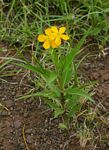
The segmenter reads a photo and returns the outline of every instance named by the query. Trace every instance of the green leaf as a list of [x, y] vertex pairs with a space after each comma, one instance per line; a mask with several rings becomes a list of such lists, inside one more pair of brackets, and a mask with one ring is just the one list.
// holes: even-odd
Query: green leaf
[[58, 116], [63, 114], [64, 112], [64, 110], [60, 108], [56, 108], [54, 112], [54, 117], [57, 118]]
[[55, 50], [53, 49], [51, 53], [52, 59], [53, 62], [57, 70], [59, 62], [58, 56]]
[[37, 67], [33, 65], [28, 64], [24, 64], [20, 63], [21, 64], [15, 64], [29, 70], [33, 71], [33, 72], [38, 74], [42, 76], [41, 77], [45, 80], [46, 84], [47, 82], [46, 86], [47, 86], [57, 78], [57, 74], [53, 71], [50, 71], [41, 67], [42, 66], [38, 67]]
[[106, 14], [107, 13], [109, 12], [109, 8], [107, 8], [103, 10]]
[[69, 96], [67, 95], [66, 97], [67, 99], [65, 107], [68, 112], [67, 113], [68, 118], [69, 117], [73, 117], [75, 114], [76, 112], [77, 114], [78, 110], [79, 112], [82, 106], [80, 103], [80, 96], [78, 95], [72, 95], [74, 96], [70, 95]]
[[57, 77], [57, 75], [54, 71], [50, 71], [46, 70], [46, 74], [44, 76], [45, 79], [47, 84], [45, 85], [47, 86], [51, 84]]
[[58, 96], [54, 95], [56, 94], [54, 93], [50, 91], [51, 92], [47, 91], [43, 91], [43, 92], [32, 93], [32, 94], [21, 96], [15, 100], [19, 100], [26, 99], [32, 97], [39, 97], [39, 96], [48, 98], [49, 99], [54, 99]]
[[39, 73], [37, 74], [41, 73], [39, 74], [45, 74], [46, 72], [43, 68], [34, 66], [29, 64], [19, 63], [21, 64], [16, 63], [16, 65], [20, 66], [26, 69], [33, 71], [35, 73]]
[[63, 109], [59, 106], [56, 104], [52, 102], [48, 102], [48, 104], [54, 111], [54, 117], [57, 118], [58, 116], [63, 114], [64, 113], [64, 109]]
[[63, 58], [62, 56], [59, 61], [58, 67], [58, 71], [60, 74], [61, 76], [62, 74], [62, 72], [64, 68], [65, 61], [65, 57]]
[[66, 129], [67, 129], [67, 125], [64, 123], [59, 123], [59, 126], [58, 127], [63, 130]]
[[50, 91], [51, 91], [56, 94], [57, 97], [60, 97], [61, 96], [61, 92], [57, 85], [56, 85], [52, 83], [52, 84], [49, 85]]
[[61, 78], [63, 85], [66, 85], [70, 80], [72, 76], [72, 68], [70, 67], [68, 68], [66, 69], [68, 70], [64, 70], [62, 74]]
[[70, 108], [67, 114], [67, 115], [69, 118], [73, 117], [76, 113], [80, 111], [82, 106], [79, 102], [78, 104], [75, 104], [74, 107]]
[[92, 102], [94, 102], [94, 101], [88, 93], [84, 90], [79, 88], [73, 88], [75, 87], [66, 89], [65, 93], [68, 94], [74, 95], [78, 95], [84, 97]]
[[77, 64], [73, 63], [73, 71], [74, 83], [77, 87], [79, 83], [78, 78], [76, 65]]
[[72, 95], [74, 96], [70, 95], [66, 95], [66, 100], [67, 98], [66, 102], [65, 107], [69, 108], [69, 109], [74, 107], [76, 103], [77, 104], [80, 100], [80, 96], [78, 95]]
[[65, 57], [65, 62], [63, 66], [61, 67], [63, 67], [62, 74], [62, 81], [61, 81], [63, 85], [64, 88], [65, 84], [69, 82], [71, 78], [72, 69], [71, 71], [72, 62], [73, 62], [75, 57], [80, 51], [81, 47], [83, 44], [85, 40], [87, 35], [89, 34], [89, 31], [86, 32], [86, 33], [78, 43], [76, 47], [70, 50], [72, 51], [68, 52], [70, 53], [66, 55], [68, 56]]
[[91, 29], [90, 33], [88, 34], [93, 35], [95, 36], [99, 34], [101, 30], [99, 27], [94, 27], [96, 28]]

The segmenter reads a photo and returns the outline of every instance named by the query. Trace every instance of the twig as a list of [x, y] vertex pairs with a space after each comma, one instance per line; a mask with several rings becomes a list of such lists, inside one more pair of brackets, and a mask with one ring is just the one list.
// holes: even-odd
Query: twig
[[22, 130], [23, 138], [26, 149], [27, 150], [29, 150], [29, 148], [26, 141], [25, 132], [25, 125], [24, 125]]
[[9, 109], [5, 106], [0, 103], [0, 107], [4, 108], [5, 110], [9, 111]]

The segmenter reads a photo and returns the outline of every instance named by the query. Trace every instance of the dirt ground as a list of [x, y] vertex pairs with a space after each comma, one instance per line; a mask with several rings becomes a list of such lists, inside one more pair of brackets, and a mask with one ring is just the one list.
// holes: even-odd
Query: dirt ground
[[[38, 98], [34, 101], [31, 97], [29, 100], [25, 101], [19, 100], [21, 101], [16, 101], [16, 98], [21, 95], [23, 95], [32, 88], [32, 86], [26, 77], [24, 77], [25, 72], [14, 76], [6, 77], [0, 77], [0, 103], [7, 107], [9, 111], [7, 111], [1, 108], [0, 113], [0, 150], [109, 150], [109, 58], [108, 54], [105, 58], [89, 59], [86, 60], [81, 67], [79, 72], [81, 73], [82, 78], [93, 81], [95, 80], [98, 82], [96, 86], [93, 91], [94, 93], [93, 99], [94, 97], [96, 104], [93, 108], [98, 110], [98, 120], [100, 117], [101, 125], [98, 124], [98, 128], [94, 128], [93, 132], [95, 139], [92, 138], [89, 142], [86, 142], [85, 147], [81, 147], [80, 139], [76, 136], [76, 132], [71, 125], [70, 131], [62, 131], [58, 128], [58, 124], [61, 119], [53, 119], [52, 113], [43, 102], [42, 100]], [[8, 69], [12, 69], [11, 64]], [[93, 125], [98, 122], [97, 121], [93, 122]]]

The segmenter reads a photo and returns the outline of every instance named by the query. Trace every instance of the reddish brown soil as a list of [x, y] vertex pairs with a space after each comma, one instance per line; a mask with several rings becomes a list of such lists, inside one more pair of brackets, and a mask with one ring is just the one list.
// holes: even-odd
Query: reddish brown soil
[[[109, 57], [108, 55], [104, 58], [86, 60], [84, 64], [81, 66], [80, 71], [84, 80], [98, 80], [98, 85], [94, 89], [94, 93], [95, 104], [93, 107], [99, 109], [98, 117], [102, 117], [100, 125], [93, 130], [93, 134], [94, 134], [93, 138], [86, 143], [85, 148], [81, 147], [79, 138], [77, 138], [75, 130], [71, 124], [70, 131], [61, 131], [58, 127], [59, 119], [53, 119], [52, 113], [41, 100], [37, 98], [36, 100], [30, 99], [27, 101], [15, 101], [16, 97], [22, 95], [32, 88], [31, 84], [26, 77], [23, 79], [25, 73], [19, 73], [18, 75], [10, 77], [1, 77], [0, 82], [0, 102], [9, 109], [11, 114], [4, 114], [1, 110], [0, 119], [0, 150], [109, 150]], [[23, 129], [24, 127], [24, 132], [28, 148], [26, 148], [23, 135]], [[91, 125], [93, 126], [97, 122], [96, 118]], [[12, 69], [11, 65], [8, 69]], [[81, 122], [82, 124], [82, 119]]]

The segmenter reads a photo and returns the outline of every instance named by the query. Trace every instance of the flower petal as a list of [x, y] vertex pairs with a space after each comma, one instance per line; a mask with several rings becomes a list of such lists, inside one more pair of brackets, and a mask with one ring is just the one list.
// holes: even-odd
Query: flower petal
[[45, 49], [49, 49], [50, 47], [50, 41], [48, 40], [46, 40], [43, 45], [43, 46]]
[[40, 34], [37, 39], [38, 39], [39, 42], [44, 42], [45, 41], [47, 37], [43, 34]]
[[55, 41], [52, 40], [51, 43], [51, 47], [54, 48], [58, 47], [58, 45], [56, 45]]
[[49, 39], [52, 40], [54, 40], [55, 39], [57, 34], [53, 33], [50, 35], [49, 34]]
[[63, 35], [62, 33], [61, 38], [66, 41], [67, 40], [69, 39], [69, 36], [64, 34]]
[[64, 27], [60, 27], [59, 29], [59, 33], [61, 33], [61, 34], [65, 32], [66, 28]]
[[55, 42], [57, 46], [61, 45], [61, 40], [60, 36], [57, 36], [55, 40]]
[[58, 33], [58, 29], [57, 26], [52, 26], [51, 28], [54, 33]]
[[49, 36], [53, 33], [52, 32], [51, 28], [47, 28], [45, 31], [45, 34]]

